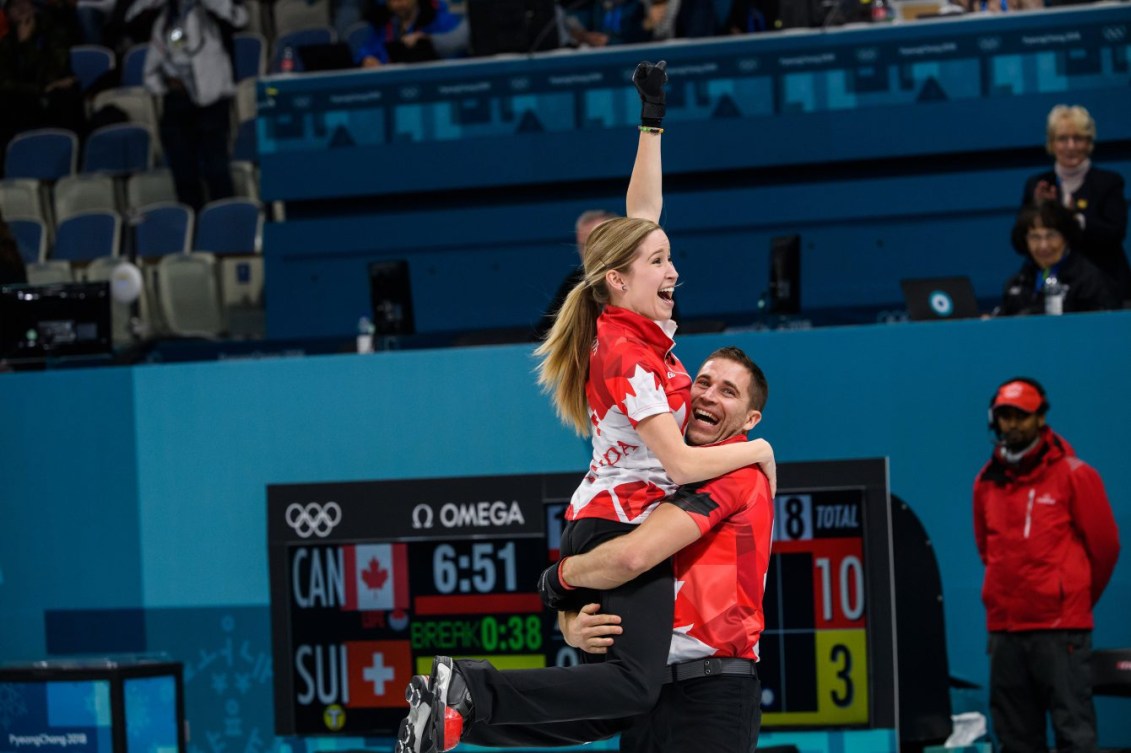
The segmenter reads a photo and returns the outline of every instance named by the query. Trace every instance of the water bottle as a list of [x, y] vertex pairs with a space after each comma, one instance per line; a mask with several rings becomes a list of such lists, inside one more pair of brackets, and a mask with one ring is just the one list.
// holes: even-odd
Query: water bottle
[[283, 73], [292, 73], [295, 66], [295, 60], [294, 51], [292, 47], [288, 45], [284, 48], [280, 64], [280, 71]]
[[1068, 290], [1068, 286], [1060, 283], [1055, 276], [1050, 275], [1046, 280], [1043, 288], [1045, 313], [1051, 315], [1061, 315], [1064, 311], [1064, 299]]
[[356, 348], [358, 353], [370, 353], [374, 352], [373, 343], [373, 336], [375, 329], [374, 325], [368, 316], [363, 315], [359, 318], [356, 342]]

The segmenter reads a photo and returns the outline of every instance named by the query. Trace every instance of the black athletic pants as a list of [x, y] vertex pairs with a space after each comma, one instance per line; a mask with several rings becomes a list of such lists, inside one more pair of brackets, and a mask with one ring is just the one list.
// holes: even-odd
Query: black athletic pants
[[664, 685], [658, 704], [650, 713], [640, 718], [620, 737], [620, 753], [662, 753], [704, 751], [712, 753], [753, 753], [756, 749], [761, 719], [761, 686], [758, 676], [723, 676], [688, 679]]
[[1046, 730], [1046, 713], [1051, 716], [1058, 753], [1094, 753], [1097, 749], [1096, 720], [1091, 688], [1091, 632], [1084, 630], [1049, 630], [1022, 632], [995, 632], [990, 634], [990, 699], [994, 730], [1001, 743], [1003, 753], [1047, 753]]
[[[472, 723], [463, 739], [470, 743], [503, 747], [568, 744], [605, 738], [623, 730], [633, 718], [650, 711], [657, 701], [667, 671], [666, 663], [672, 635], [674, 591], [670, 565], [667, 561], [617, 589], [592, 593], [604, 612], [621, 615], [623, 631], [603, 660], [570, 667], [502, 671], [481, 660], [459, 660], [456, 665], [468, 684], [473, 703]], [[605, 540], [630, 532], [635, 526], [605, 520], [585, 519], [566, 524], [560, 548], [564, 556], [586, 551]]]

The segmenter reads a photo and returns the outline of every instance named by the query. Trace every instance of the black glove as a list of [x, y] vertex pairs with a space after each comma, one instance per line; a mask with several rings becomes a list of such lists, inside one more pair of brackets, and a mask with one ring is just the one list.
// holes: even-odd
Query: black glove
[[565, 587], [562, 583], [559, 573], [560, 561], [551, 565], [541, 573], [538, 583], [538, 588], [542, 602], [549, 609], [555, 611], [570, 611], [576, 598], [572, 590]]
[[647, 62], [641, 62], [637, 67], [633, 75], [633, 81], [642, 100], [641, 119], [642, 126], [660, 128], [665, 114], [665, 94], [664, 87], [667, 81], [666, 66], [666, 61], [660, 61], [654, 64]]

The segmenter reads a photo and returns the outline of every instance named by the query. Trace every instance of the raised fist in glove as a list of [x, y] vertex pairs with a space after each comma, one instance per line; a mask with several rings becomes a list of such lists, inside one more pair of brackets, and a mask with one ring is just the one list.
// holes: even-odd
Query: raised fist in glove
[[564, 559], [551, 565], [543, 571], [539, 578], [538, 588], [542, 602], [549, 609], [555, 611], [576, 611], [583, 602], [582, 595], [577, 593], [576, 589], [570, 587], [561, 580], [559, 568]]
[[665, 93], [664, 88], [667, 81], [666, 66], [666, 61], [660, 61], [654, 64], [647, 62], [641, 62], [637, 67], [633, 75], [633, 82], [642, 100], [641, 119], [641, 125], [656, 128], [660, 127], [665, 113]]

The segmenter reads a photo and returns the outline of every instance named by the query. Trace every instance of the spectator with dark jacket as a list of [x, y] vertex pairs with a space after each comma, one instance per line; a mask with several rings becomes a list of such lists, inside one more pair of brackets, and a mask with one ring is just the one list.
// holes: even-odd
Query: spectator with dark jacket
[[1096, 722], [1089, 667], [1092, 649], [1093, 611], [1112, 575], [1120, 549], [1116, 523], [1099, 474], [1076, 456], [1071, 446], [1045, 423], [1049, 405], [1044, 388], [1033, 379], [1018, 377], [1001, 384], [990, 402], [990, 425], [999, 440], [990, 459], [975, 480], [973, 517], [976, 546], [986, 569], [982, 592], [989, 634], [991, 712], [995, 732], [1007, 753], [1033, 753], [1050, 750], [1046, 738], [1046, 716], [1051, 716], [1058, 751], [1096, 753]]
[[468, 30], [465, 20], [450, 11], [445, 0], [376, 0], [367, 15], [371, 29], [355, 55], [356, 62], [362, 67], [369, 68], [391, 63], [413, 63], [465, 55], [468, 44]]
[[1120, 304], [1110, 280], [1080, 252], [1081, 232], [1071, 212], [1055, 202], [1047, 201], [1037, 206], [1027, 206], [1019, 213], [1012, 235], [1015, 250], [1027, 257], [1019, 271], [1006, 283], [1001, 311], [1005, 315], [1045, 313], [1064, 313], [1116, 309]]
[[0, 155], [10, 139], [20, 131], [45, 127], [67, 128], [81, 135], [85, 128], [85, 107], [81, 90], [70, 68], [69, 49], [72, 40], [67, 29], [56, 24], [48, 13], [38, 10], [31, 0], [10, 0], [6, 9], [9, 31], [0, 41]]

